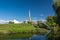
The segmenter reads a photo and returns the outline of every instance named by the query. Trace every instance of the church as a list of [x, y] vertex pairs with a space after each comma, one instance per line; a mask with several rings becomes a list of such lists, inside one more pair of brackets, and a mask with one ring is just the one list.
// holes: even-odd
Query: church
[[[27, 21], [24, 22], [28, 23], [26, 22], [31, 22], [30, 11], [29, 9], [28, 13], [28, 17]], [[10, 19], [9, 24], [16, 24], [15, 20], [11, 20]], [[20, 22], [17, 22], [18, 25]]]
[[9, 24], [15, 24], [26, 23], [31, 22], [29, 23], [35, 24], [37, 23], [33, 20], [31, 18], [30, 10], [28, 10], [28, 16], [27, 20], [23, 21], [24, 22], [20, 22], [15, 20], [11, 20], [10, 19]]

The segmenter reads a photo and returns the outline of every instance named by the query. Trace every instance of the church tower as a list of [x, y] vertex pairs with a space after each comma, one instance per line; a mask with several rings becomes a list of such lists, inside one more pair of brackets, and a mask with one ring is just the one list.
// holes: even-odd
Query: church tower
[[28, 14], [28, 22], [31, 22], [30, 11], [29, 9]]

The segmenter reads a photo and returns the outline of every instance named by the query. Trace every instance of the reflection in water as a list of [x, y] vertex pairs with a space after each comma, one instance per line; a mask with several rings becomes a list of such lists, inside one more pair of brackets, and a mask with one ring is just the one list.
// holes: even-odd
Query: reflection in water
[[31, 40], [47, 40], [46, 37], [46, 35], [33, 35], [31, 38]]
[[46, 36], [44, 35], [40, 35], [28, 34], [13, 34], [9, 35], [0, 35], [0, 40], [46, 40]]

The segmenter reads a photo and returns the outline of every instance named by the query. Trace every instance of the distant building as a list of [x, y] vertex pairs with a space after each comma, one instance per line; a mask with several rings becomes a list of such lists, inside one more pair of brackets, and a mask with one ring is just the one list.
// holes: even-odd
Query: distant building
[[34, 25], [38, 23], [34, 20], [31, 20], [30, 10], [28, 10], [28, 20], [26, 20], [26, 23], [29, 23]]
[[31, 22], [30, 11], [29, 9], [28, 14], [28, 22]]

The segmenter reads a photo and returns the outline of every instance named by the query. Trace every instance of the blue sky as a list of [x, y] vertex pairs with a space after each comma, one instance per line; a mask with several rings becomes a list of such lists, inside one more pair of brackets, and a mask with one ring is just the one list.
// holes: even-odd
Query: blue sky
[[28, 9], [30, 9], [31, 16], [32, 20], [41, 20], [42, 19], [43, 20], [47, 18], [47, 16], [51, 15], [52, 17], [54, 15], [54, 11], [52, 7], [52, 0], [0, 0], [0, 19], [7, 20], [11, 20], [15, 19], [21, 21], [27, 20], [28, 16]]

